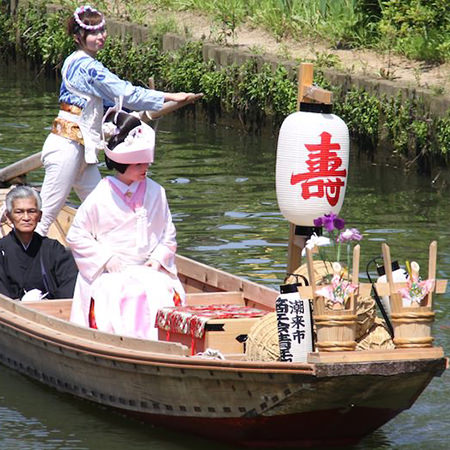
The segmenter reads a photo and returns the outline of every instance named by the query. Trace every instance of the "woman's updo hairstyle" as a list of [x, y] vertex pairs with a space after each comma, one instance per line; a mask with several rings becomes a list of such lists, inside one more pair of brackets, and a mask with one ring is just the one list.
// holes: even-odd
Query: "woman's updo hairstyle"
[[[128, 135], [130, 131], [139, 126], [141, 122], [138, 118], [128, 113], [111, 111], [105, 118], [104, 123], [108, 123], [109, 122], [116, 126], [116, 133], [111, 136], [107, 142], [107, 146], [109, 150], [113, 150], [118, 145], [122, 143]], [[105, 154], [105, 162], [109, 170], [115, 169], [120, 173], [124, 173], [129, 165], [116, 162], [112, 160]]]

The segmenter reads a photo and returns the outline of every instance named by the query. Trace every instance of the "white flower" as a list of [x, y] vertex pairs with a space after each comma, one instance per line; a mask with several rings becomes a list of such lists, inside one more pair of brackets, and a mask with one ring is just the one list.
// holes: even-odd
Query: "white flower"
[[306, 248], [312, 250], [316, 247], [318, 247], [330, 245], [330, 241], [331, 242], [329, 238], [323, 236], [319, 236], [315, 233], [313, 233], [311, 237], [306, 242], [305, 246], [302, 251], [302, 256], [305, 256], [306, 252]]
[[342, 267], [340, 263], [338, 262], [334, 262], [332, 263], [332, 267], [333, 273], [334, 273], [339, 275], [341, 273], [342, 269]]
[[420, 270], [420, 266], [419, 265], [416, 261], [412, 261], [411, 264], [411, 271], [416, 274], [418, 274]]

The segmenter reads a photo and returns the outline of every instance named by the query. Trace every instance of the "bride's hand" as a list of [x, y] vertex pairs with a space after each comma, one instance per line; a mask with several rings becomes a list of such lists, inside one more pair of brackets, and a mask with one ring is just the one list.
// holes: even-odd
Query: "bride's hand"
[[112, 256], [108, 261], [105, 266], [107, 272], [119, 272], [123, 270], [123, 265], [119, 257], [115, 256]]
[[153, 259], [149, 259], [144, 265], [152, 268], [158, 271], [161, 269], [161, 263]]

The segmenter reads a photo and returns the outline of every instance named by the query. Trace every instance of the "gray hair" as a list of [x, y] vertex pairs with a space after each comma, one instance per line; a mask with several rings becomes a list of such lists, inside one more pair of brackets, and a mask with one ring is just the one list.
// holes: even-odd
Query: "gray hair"
[[37, 208], [40, 212], [42, 204], [41, 198], [38, 192], [34, 189], [28, 186], [21, 185], [15, 187], [8, 192], [6, 196], [5, 202], [6, 206], [6, 211], [11, 215], [13, 208], [13, 204], [15, 200], [23, 198], [35, 198]]

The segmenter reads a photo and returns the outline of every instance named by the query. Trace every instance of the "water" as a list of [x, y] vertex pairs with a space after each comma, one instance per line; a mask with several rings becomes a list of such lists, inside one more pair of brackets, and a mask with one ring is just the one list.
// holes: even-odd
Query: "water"
[[[285, 274], [288, 226], [278, 210], [274, 186], [274, 174], [276, 138], [268, 134], [248, 136], [233, 128], [213, 127], [192, 118], [170, 118], [162, 119], [158, 125], [156, 162], [151, 169], [151, 177], [165, 186], [176, 226], [180, 253], [219, 268], [276, 288]], [[397, 168], [371, 164], [363, 155], [359, 157], [353, 145], [348, 188], [341, 216], [345, 218], [348, 225], [363, 231], [361, 275], [363, 279], [367, 261], [380, 254], [380, 245], [384, 240], [390, 244], [392, 256], [402, 262], [406, 259], [416, 259], [425, 268], [430, 240], [438, 240], [438, 278], [450, 278], [450, 251], [448, 219], [450, 215], [449, 188], [438, 188], [427, 179], [412, 173], [406, 174]], [[99, 448], [206, 449], [211, 447], [210, 442], [157, 428], [142, 425], [85, 402], [57, 393], [0, 365], [0, 449], [95, 449]], [[40, 150], [57, 110], [57, 83], [37, 77], [25, 67], [1, 65], [0, 70], [0, 167]], [[449, 374], [445, 373], [441, 378], [435, 378], [411, 408], [367, 438], [355, 448], [448, 448], [450, 424], [447, 405], [450, 394]], [[446, 294], [435, 297], [436, 322], [433, 329], [436, 345], [443, 346], [446, 354], [450, 355], [450, 294], [448, 289]], [[38, 185], [44, 175], [41, 169], [30, 174], [29, 181]], [[231, 448], [213, 443], [218, 450]]]

